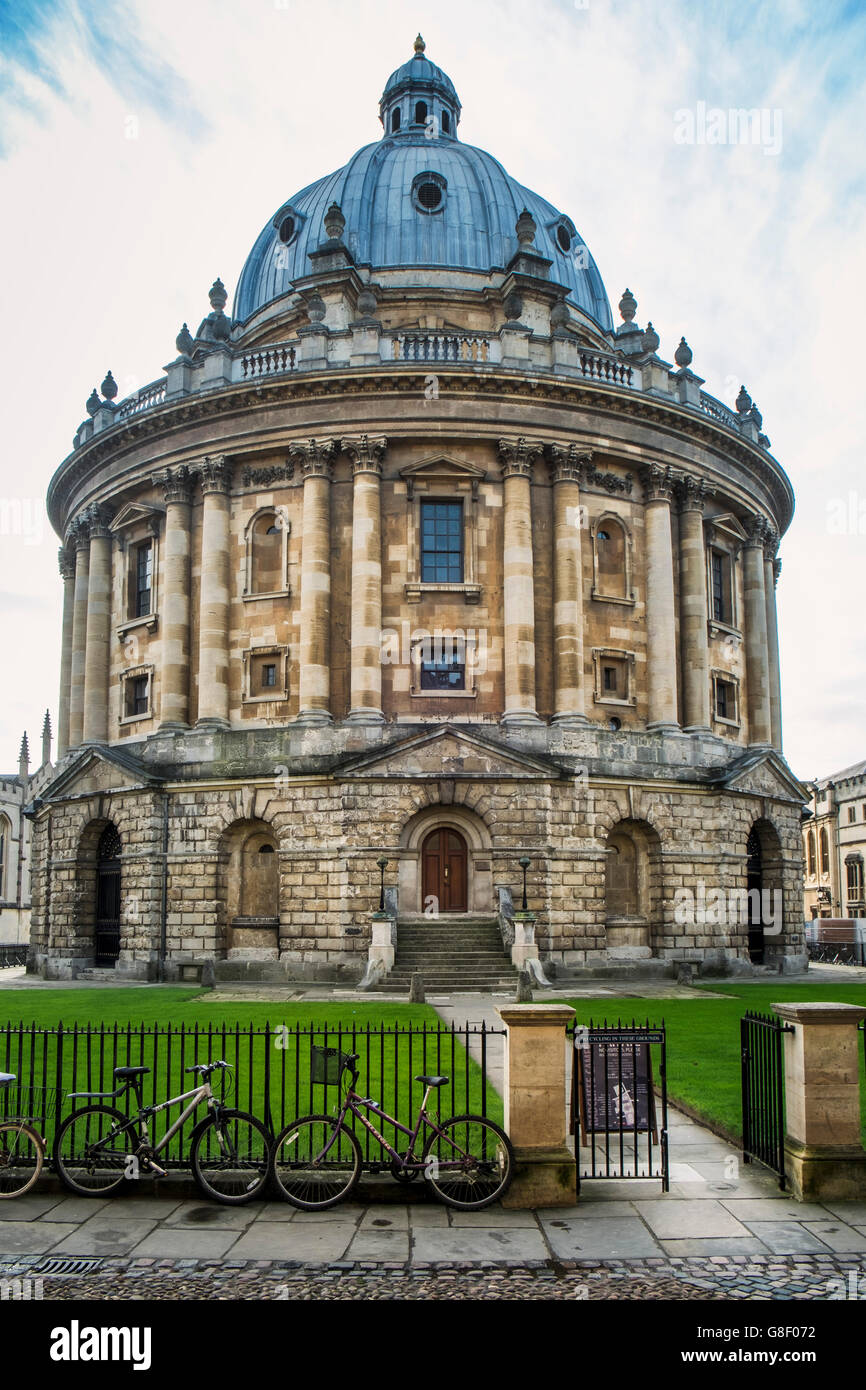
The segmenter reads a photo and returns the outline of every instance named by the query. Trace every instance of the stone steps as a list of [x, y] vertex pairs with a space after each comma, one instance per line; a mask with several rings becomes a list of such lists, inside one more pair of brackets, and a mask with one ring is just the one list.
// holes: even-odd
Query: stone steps
[[516, 988], [517, 974], [504, 948], [497, 919], [490, 916], [467, 914], [434, 920], [423, 918], [397, 920], [396, 962], [391, 973], [374, 988], [379, 993], [403, 993], [409, 991], [413, 974], [419, 974], [425, 990], [436, 992], [482, 991], [512, 991]]

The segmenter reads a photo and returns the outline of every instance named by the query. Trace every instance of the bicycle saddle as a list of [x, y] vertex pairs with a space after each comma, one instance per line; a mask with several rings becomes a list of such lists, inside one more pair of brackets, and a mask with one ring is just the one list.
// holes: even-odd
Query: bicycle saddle
[[16, 1080], [16, 1075], [0, 1072], [0, 1086], [4, 1086], [11, 1083]]
[[416, 1075], [414, 1079], [419, 1082], [434, 1087], [439, 1087], [448, 1083], [450, 1077], [443, 1075]]
[[150, 1068], [142, 1066], [118, 1067], [114, 1069], [114, 1076], [119, 1079], [129, 1079], [149, 1072]]

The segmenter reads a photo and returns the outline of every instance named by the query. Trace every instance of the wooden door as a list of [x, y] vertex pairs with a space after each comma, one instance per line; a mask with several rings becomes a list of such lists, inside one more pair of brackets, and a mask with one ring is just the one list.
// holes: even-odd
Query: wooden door
[[427, 836], [422, 848], [422, 864], [423, 908], [428, 907], [431, 897], [437, 901], [439, 912], [463, 912], [467, 911], [468, 859], [466, 843], [459, 833], [448, 828], [439, 828]]

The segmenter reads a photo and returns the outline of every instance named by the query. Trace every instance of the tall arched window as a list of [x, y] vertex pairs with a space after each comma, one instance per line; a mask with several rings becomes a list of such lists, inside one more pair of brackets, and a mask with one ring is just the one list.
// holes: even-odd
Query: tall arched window
[[425, 124], [427, 119], [428, 110], [426, 102], [422, 101], [418, 101], [415, 106], [415, 114], [414, 116], [415, 124]]
[[400, 129], [401, 121], [401, 112], [398, 106], [392, 111], [391, 122], [391, 132], [396, 132]]
[[822, 875], [829, 873], [829, 841], [827, 829], [823, 827], [820, 832], [820, 871]]
[[11, 824], [6, 816], [0, 815], [0, 901], [7, 900], [7, 885], [8, 863], [11, 851]]
[[99, 966], [115, 966], [120, 950], [120, 934], [121, 842], [117, 829], [113, 824], [108, 824], [101, 834], [97, 849], [96, 908], [95, 937], [95, 963]]
[[271, 508], [260, 512], [253, 517], [247, 528], [247, 594], [252, 595], [261, 595], [285, 593], [287, 588], [286, 568], [287, 552], [287, 522], [275, 509]]
[[450, 114], [447, 110], [443, 110], [441, 118], [441, 126], [444, 134], [450, 134], [451, 130]]
[[816, 847], [814, 830], [809, 830], [807, 837], [807, 859], [808, 873], [810, 877], [815, 877], [816, 873]]
[[630, 554], [629, 539], [624, 525], [614, 514], [606, 514], [598, 518], [592, 529], [593, 553], [593, 581], [592, 598], [597, 599], [607, 599], [623, 602], [632, 602], [630, 575]]

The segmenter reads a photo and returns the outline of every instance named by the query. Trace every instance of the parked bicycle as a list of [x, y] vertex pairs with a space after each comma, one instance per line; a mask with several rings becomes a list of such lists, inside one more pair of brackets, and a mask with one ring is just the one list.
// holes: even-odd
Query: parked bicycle
[[[350, 1115], [365, 1127], [391, 1158], [391, 1172], [399, 1181], [412, 1181], [421, 1173], [431, 1190], [444, 1204], [463, 1210], [480, 1210], [503, 1197], [513, 1177], [514, 1157], [511, 1143], [502, 1129], [486, 1117], [468, 1114], [441, 1121], [427, 1111], [431, 1092], [449, 1083], [445, 1075], [418, 1075], [414, 1079], [426, 1087], [415, 1125], [412, 1130], [382, 1109], [376, 1101], [355, 1091], [359, 1073], [355, 1064], [360, 1054], [345, 1054], [338, 1049], [312, 1047], [312, 1084], [343, 1084], [343, 1073], [349, 1074], [338, 1116], [309, 1115], [296, 1119], [282, 1130], [274, 1145], [272, 1174], [285, 1200], [304, 1210], [324, 1210], [348, 1198], [358, 1182], [362, 1164], [361, 1143], [346, 1122]], [[408, 1149], [400, 1154], [368, 1119], [365, 1111], [409, 1137]], [[423, 1129], [423, 1148], [419, 1156], [414, 1152]]]
[[[205, 1195], [232, 1205], [244, 1204], [262, 1193], [268, 1182], [270, 1159], [270, 1138], [265, 1126], [250, 1114], [226, 1107], [213, 1091], [210, 1079], [215, 1072], [228, 1073], [230, 1065], [222, 1060], [186, 1067], [186, 1072], [200, 1075], [199, 1086], [156, 1105], [142, 1105], [142, 1078], [150, 1069], [144, 1066], [123, 1066], [113, 1069], [119, 1087], [111, 1092], [75, 1092], [69, 1099], [116, 1100], [133, 1090], [138, 1110], [127, 1116], [119, 1109], [97, 1103], [72, 1112], [58, 1128], [54, 1146], [54, 1162], [59, 1176], [69, 1189], [82, 1196], [105, 1196], [117, 1190], [127, 1181], [148, 1174], [162, 1178], [167, 1172], [157, 1161], [157, 1157], [202, 1102], [206, 1102], [210, 1113], [195, 1127], [190, 1139], [190, 1162], [194, 1179]], [[187, 1106], [158, 1142], [151, 1143], [147, 1121], [162, 1111], [187, 1101]]]
[[[46, 1144], [33, 1113], [37, 1109], [44, 1115], [53, 1112], [54, 1095], [49, 1088], [22, 1086], [17, 1087], [17, 1096], [10, 1108], [21, 1113], [0, 1116], [0, 1200], [20, 1196], [32, 1189], [38, 1180], [43, 1168]], [[18, 1078], [15, 1074], [0, 1072], [0, 1091], [9, 1092]], [[39, 1105], [34, 1104], [37, 1092], [41, 1093]]]

